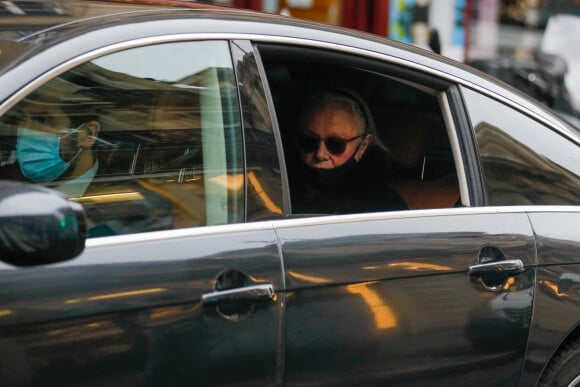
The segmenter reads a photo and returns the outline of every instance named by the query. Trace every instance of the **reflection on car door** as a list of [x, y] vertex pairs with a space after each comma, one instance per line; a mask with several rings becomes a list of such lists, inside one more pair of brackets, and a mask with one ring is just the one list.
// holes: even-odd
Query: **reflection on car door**
[[[259, 385], [275, 382], [279, 361], [279, 337], [281, 318], [281, 300], [260, 297], [255, 285], [270, 285], [281, 290], [281, 272], [275, 236], [272, 230], [256, 224], [248, 226], [219, 226], [203, 229], [193, 229], [178, 236], [165, 232], [133, 239], [113, 238], [106, 242], [93, 242], [81, 256], [67, 264], [23, 270], [1, 265], [2, 308], [0, 315], [0, 375], [4, 385], [100, 385], [125, 383], [129, 385], [206, 385], [240, 383]], [[216, 289], [224, 291], [237, 287], [237, 293], [221, 298]], [[213, 295], [215, 304], [203, 305], [201, 299]], [[242, 293], [252, 285], [255, 292]]]
[[[94, 178], [85, 191], [66, 196], [84, 206], [90, 236], [84, 254], [67, 263], [24, 269], [0, 265], [0, 385], [181, 385], [276, 384], [281, 371], [281, 345], [282, 301], [274, 292], [284, 288], [281, 264], [275, 232], [269, 224], [244, 224], [247, 212], [253, 218], [265, 216], [267, 205], [279, 212], [279, 198], [271, 187], [280, 185], [279, 173], [262, 173], [244, 159], [243, 129], [263, 129], [241, 124], [240, 103], [228, 41], [211, 40], [171, 42], [126, 48], [81, 64], [51, 79], [28, 97], [0, 118], [0, 123], [19, 117], [26, 106], [63, 108], [73, 106], [77, 114], [92, 111], [96, 105], [104, 107], [97, 118], [101, 121]], [[64, 177], [47, 186], [52, 189], [62, 188]], [[258, 203], [256, 191], [268, 199]], [[244, 114], [246, 122], [255, 116], [253, 112]], [[156, 64], [148, 68], [138, 64], [147, 62]], [[39, 121], [45, 115], [34, 114]]]
[[[364, 215], [288, 221], [278, 225], [285, 270], [287, 301], [285, 329], [285, 380], [288, 385], [310, 384], [323, 385], [414, 384], [427, 382], [431, 385], [446, 385], [459, 381], [467, 385], [518, 384], [533, 301], [534, 268], [527, 267], [535, 262], [533, 235], [527, 216], [520, 213], [496, 213], [474, 208], [416, 212]], [[508, 266], [519, 259], [525, 266], [524, 270]], [[515, 275], [497, 275], [503, 266]]]

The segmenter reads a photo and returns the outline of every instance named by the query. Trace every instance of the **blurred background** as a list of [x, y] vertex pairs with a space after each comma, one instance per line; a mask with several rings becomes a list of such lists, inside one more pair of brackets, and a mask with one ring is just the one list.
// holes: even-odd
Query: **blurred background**
[[257, 10], [270, 13], [277, 13], [373, 33], [408, 43], [427, 46], [432, 38], [432, 32], [438, 34], [441, 54], [461, 61], [493, 57], [499, 55], [531, 56], [538, 47], [550, 16], [557, 14], [567, 14], [580, 15], [580, 0], [217, 0], [204, 2]]
[[377, 34], [427, 49], [478, 68], [512, 85], [553, 108], [574, 125], [580, 128], [580, 0], [223, 0], [212, 2], [237, 7], [292, 16]]
[[[580, 127], [580, 0], [216, 0], [202, 1], [186, 0], [181, 3], [207, 3], [291, 16], [376, 34], [421, 47], [480, 69], [518, 88], [555, 109], [576, 126]], [[83, 15], [75, 15], [79, 10], [66, 1], [31, 0], [27, 1], [10, 1], [0, 0], [0, 39], [7, 38], [17, 30], [35, 30], [54, 23], [98, 13], [98, 8], [86, 7]], [[144, 3], [164, 3], [164, 0], [149, 0]], [[140, 0], [124, 0], [139, 3]]]

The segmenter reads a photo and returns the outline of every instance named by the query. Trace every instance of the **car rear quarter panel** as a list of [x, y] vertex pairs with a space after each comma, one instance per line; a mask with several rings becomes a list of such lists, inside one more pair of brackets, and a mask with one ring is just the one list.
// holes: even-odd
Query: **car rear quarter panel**
[[535, 385], [548, 362], [562, 345], [571, 337], [578, 337], [580, 333], [580, 212], [572, 210], [568, 212], [541, 212], [529, 214], [537, 239], [538, 261], [536, 294], [525, 366], [520, 385], [524, 386]]

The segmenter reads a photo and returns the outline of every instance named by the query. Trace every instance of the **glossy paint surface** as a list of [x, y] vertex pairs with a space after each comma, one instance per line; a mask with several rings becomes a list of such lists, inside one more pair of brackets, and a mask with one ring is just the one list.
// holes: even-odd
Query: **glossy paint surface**
[[[580, 214], [571, 211], [562, 213], [551, 213], [547, 212], [530, 214], [530, 218], [537, 236], [539, 268], [537, 274], [537, 283], [533, 318], [530, 330], [530, 337], [526, 360], [525, 372], [522, 376], [521, 385], [535, 384], [539, 378], [547, 362], [553, 355], [556, 349], [567, 342], [567, 337], [577, 337], [580, 332], [580, 260]], [[561, 263], [570, 263], [565, 265]]]
[[496, 246], [507, 257], [521, 260], [528, 266], [534, 266], [535, 256], [532, 231], [525, 215], [521, 214], [469, 215], [391, 219], [368, 221], [348, 221], [333, 225], [285, 227], [277, 231], [281, 239], [288, 291], [286, 315], [286, 380], [289, 385], [308, 383], [357, 385], [364, 384], [416, 384], [429, 380], [429, 385], [445, 385], [460, 379], [470, 385], [513, 385], [518, 383], [531, 315], [535, 271], [532, 267], [516, 277], [507, 277], [500, 292], [487, 290], [479, 279], [466, 275], [467, 267], [477, 262], [481, 246]]
[[[275, 382], [280, 362], [281, 298], [253, 305], [234, 305], [203, 307], [200, 303], [201, 295], [215, 290], [216, 279], [226, 268], [244, 273], [252, 283], [272, 283], [277, 290], [282, 288], [281, 268], [274, 233], [270, 230], [252, 232], [231, 232], [175, 238], [163, 232], [143, 243], [112, 243], [98, 247], [88, 247], [82, 255], [70, 263], [24, 270], [3, 266], [0, 270], [0, 286], [2, 293], [0, 348], [2, 358], [15, 360], [1, 363], [0, 375], [7, 385], [79, 385], [92, 383], [167, 384], [183, 383], [187, 380], [206, 385], [239, 382], [266, 384]], [[259, 362], [260, 368], [250, 367]]]

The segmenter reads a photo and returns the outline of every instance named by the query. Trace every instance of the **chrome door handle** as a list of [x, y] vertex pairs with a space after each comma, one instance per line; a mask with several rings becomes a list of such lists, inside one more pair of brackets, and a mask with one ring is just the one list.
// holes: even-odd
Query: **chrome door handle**
[[201, 301], [202, 305], [214, 305], [226, 303], [250, 303], [266, 301], [272, 301], [275, 297], [275, 292], [272, 284], [261, 284], [213, 292], [202, 295]]
[[469, 266], [468, 273], [471, 276], [479, 276], [487, 274], [494, 274], [515, 275], [524, 272], [524, 263], [520, 260], [504, 260], [492, 262], [479, 264]]

